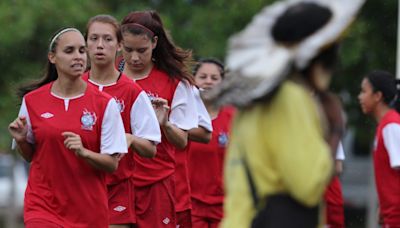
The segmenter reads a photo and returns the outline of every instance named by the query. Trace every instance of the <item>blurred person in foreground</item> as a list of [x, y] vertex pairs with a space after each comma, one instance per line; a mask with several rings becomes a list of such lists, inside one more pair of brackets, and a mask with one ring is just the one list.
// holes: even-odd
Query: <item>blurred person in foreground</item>
[[230, 104], [237, 106], [239, 110], [233, 124], [232, 133], [225, 168], [226, 201], [224, 207], [225, 216], [222, 222], [222, 227], [316, 227], [322, 223], [321, 203], [323, 194], [333, 174], [333, 148], [337, 148], [340, 138], [331, 134], [332, 126], [341, 125], [340, 118], [333, 118], [337, 123], [328, 121], [326, 101], [332, 101], [334, 96], [328, 90], [337, 57], [338, 46], [343, 33], [351, 23], [362, 4], [363, 0], [351, 1], [331, 1], [315, 0], [313, 1], [281, 1], [263, 9], [243, 31], [232, 38], [227, 59], [227, 66], [231, 73], [221, 85], [209, 94], [217, 105]]

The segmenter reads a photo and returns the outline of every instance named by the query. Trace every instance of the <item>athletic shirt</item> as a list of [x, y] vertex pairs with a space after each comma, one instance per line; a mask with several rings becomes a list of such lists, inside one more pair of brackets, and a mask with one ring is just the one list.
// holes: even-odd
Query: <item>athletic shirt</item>
[[237, 112], [233, 121], [230, 140], [226, 156], [224, 174], [225, 197], [224, 202], [224, 217], [221, 224], [221, 228], [238, 228], [249, 227], [256, 213], [253, 203], [248, 181], [243, 163], [243, 157], [245, 157], [259, 195], [261, 200], [266, 196], [281, 193], [287, 193], [300, 203], [309, 207], [318, 205], [332, 173], [332, 164], [331, 153], [323, 135], [323, 131], [317, 105], [306, 89], [300, 85], [290, 81], [284, 81], [274, 96], [266, 103], [257, 103], [250, 107]]
[[24, 202], [24, 220], [41, 219], [55, 223], [63, 227], [108, 227], [108, 202], [105, 178], [105, 172], [95, 168], [82, 158], [76, 156], [74, 151], [68, 150], [64, 145], [64, 138], [61, 134], [65, 131], [70, 131], [80, 135], [84, 147], [92, 151], [107, 154], [127, 152], [127, 148], [122, 121], [118, 111], [116, 102], [108, 95], [100, 92], [88, 84], [85, 93], [74, 98], [66, 99], [58, 97], [51, 93], [51, 82], [24, 96], [19, 116], [26, 116], [28, 125], [27, 141], [35, 145]]
[[[90, 72], [86, 72], [83, 76], [84, 80], [89, 82], [100, 90], [112, 96], [117, 102], [118, 106], [123, 122], [126, 133], [132, 134], [138, 137], [152, 141], [157, 144], [161, 142], [161, 133], [157, 118], [149, 99], [146, 94], [139, 85], [122, 73], [118, 80], [114, 83], [107, 85], [101, 85], [89, 79]], [[116, 184], [128, 178], [133, 177], [134, 169], [134, 151], [129, 147], [129, 154], [123, 157], [119, 162], [118, 168], [114, 173], [106, 175], [107, 184]]]
[[231, 124], [235, 111], [234, 107], [227, 106], [222, 108], [221, 109], [216, 118], [212, 120], [213, 131], [211, 140], [208, 144], [204, 144], [195, 142], [192, 142], [188, 157], [189, 175], [191, 191], [191, 197], [208, 205], [222, 204], [224, 196], [223, 179], [223, 169], [226, 149], [229, 141], [229, 136], [231, 129]]
[[384, 116], [379, 123], [377, 127], [374, 144], [374, 153], [373, 153], [375, 177], [376, 184], [380, 207], [380, 212], [383, 218], [384, 224], [389, 225], [396, 225], [400, 224], [400, 171], [392, 168], [399, 165], [400, 152], [399, 148], [400, 144], [400, 133], [399, 135], [400, 115], [394, 110], [389, 110]]
[[[169, 114], [169, 121], [180, 129], [187, 130], [194, 128], [198, 126], [196, 105], [194, 96], [190, 86], [186, 83], [170, 77], [164, 72], [159, 70], [155, 67], [153, 68], [147, 77], [136, 81], [145, 91], [151, 100], [158, 97], [167, 100], [171, 110]], [[148, 186], [173, 174], [175, 170], [175, 148], [167, 139], [163, 132], [161, 131], [162, 134], [161, 143], [157, 145], [157, 152], [155, 158], [151, 159], [145, 158], [135, 155], [136, 166], [134, 176], [135, 186]]]
[[[175, 205], [175, 209], [178, 213], [192, 208], [191, 205], [191, 195], [190, 182], [188, 174], [188, 152], [190, 149], [192, 141], [188, 141], [188, 145], [182, 150], [176, 150], [176, 154], [175, 185], [176, 200]], [[198, 89], [193, 86], [192, 88], [196, 102], [196, 106], [198, 115], [198, 126], [203, 128], [212, 133], [212, 124], [210, 116], [202, 100]]]

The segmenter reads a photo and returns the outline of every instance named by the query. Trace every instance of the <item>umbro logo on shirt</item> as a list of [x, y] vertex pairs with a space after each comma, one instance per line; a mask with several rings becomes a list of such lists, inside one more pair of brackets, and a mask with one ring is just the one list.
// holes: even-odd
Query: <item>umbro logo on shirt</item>
[[52, 113], [47, 112], [42, 114], [41, 113], [41, 117], [45, 118], [46, 119], [50, 118], [54, 116]]
[[113, 209], [115, 211], [121, 212], [125, 210], [127, 208], [123, 206], [118, 206]]
[[165, 224], [169, 224], [170, 222], [170, 220], [167, 216], [162, 222]]

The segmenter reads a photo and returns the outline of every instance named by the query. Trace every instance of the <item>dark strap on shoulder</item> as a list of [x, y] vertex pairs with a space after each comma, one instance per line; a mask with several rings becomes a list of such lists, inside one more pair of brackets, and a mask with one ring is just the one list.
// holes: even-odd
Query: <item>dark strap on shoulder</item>
[[244, 167], [247, 179], [249, 184], [251, 195], [252, 195], [253, 203], [254, 208], [258, 208], [259, 201], [259, 197], [258, 196], [257, 191], [254, 180], [252, 177], [251, 173], [250, 168], [247, 161], [246, 156], [242, 150], [241, 153], [241, 157]]

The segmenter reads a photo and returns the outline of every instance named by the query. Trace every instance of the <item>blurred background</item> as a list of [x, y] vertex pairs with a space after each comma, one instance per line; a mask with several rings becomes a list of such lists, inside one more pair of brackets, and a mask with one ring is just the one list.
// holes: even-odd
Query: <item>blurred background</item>
[[[29, 80], [41, 77], [47, 55], [47, 49], [50, 37], [61, 27], [74, 26], [84, 31], [87, 20], [97, 14], [110, 14], [121, 20], [129, 11], [148, 9], [157, 10], [161, 15], [165, 26], [170, 32], [176, 44], [186, 49], [191, 49], [195, 59], [205, 56], [213, 56], [224, 60], [227, 42], [230, 36], [244, 28], [254, 14], [258, 12], [266, 5], [275, 1], [261, 0], [131, 0], [91, 0], [79, 1], [49, 0], [0, 0], [0, 67], [1, 71], [0, 84], [0, 227], [21, 227], [23, 199], [23, 195], [26, 184], [28, 166], [11, 149], [11, 140], [6, 127], [17, 116], [20, 101], [15, 94], [17, 86]], [[376, 227], [376, 197], [373, 183], [370, 151], [375, 124], [373, 120], [364, 116], [361, 112], [357, 100], [361, 79], [366, 72], [378, 68], [395, 73], [396, 65], [396, 45], [398, 2], [394, 0], [388, 1], [367, 1], [357, 19], [345, 36], [340, 55], [341, 59], [332, 83], [332, 89], [340, 95], [344, 103], [348, 120], [348, 128], [344, 142], [346, 156], [344, 173], [342, 177], [347, 227]]]

